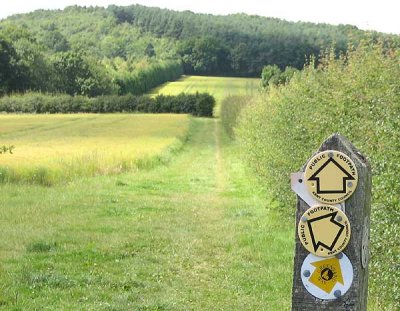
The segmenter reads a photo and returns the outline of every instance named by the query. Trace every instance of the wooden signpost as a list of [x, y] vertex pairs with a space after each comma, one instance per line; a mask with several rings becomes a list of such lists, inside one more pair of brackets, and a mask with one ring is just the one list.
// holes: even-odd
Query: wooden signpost
[[323, 143], [316, 154], [306, 162], [301, 172], [293, 173], [291, 178], [292, 188], [298, 196], [296, 216], [296, 235], [292, 300], [292, 310], [367, 310], [367, 305], [369, 238], [369, 230], [371, 187], [371, 170], [368, 162], [362, 154], [345, 138], [339, 134], [334, 134]]

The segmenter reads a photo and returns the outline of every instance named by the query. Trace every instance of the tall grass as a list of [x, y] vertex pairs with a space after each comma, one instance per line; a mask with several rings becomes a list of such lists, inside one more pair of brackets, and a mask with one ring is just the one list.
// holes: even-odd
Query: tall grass
[[0, 115], [0, 121], [4, 126], [0, 131], [0, 140], [16, 146], [12, 154], [3, 154], [0, 158], [0, 182], [21, 182], [45, 185], [68, 181], [78, 176], [91, 176], [118, 173], [134, 169], [150, 168], [161, 163], [165, 163], [173, 153], [181, 147], [185, 139], [189, 124], [189, 117], [185, 115], [130, 115], [126, 114], [104, 115], [87, 115]]

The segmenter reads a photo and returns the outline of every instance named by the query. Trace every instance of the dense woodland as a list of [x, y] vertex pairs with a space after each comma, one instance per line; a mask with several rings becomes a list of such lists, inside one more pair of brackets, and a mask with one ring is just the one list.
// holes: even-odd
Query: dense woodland
[[275, 65], [282, 71], [288, 66], [301, 69], [309, 55], [318, 55], [321, 49], [335, 45], [337, 52], [345, 51], [349, 44], [357, 44], [361, 38], [367, 36], [397, 44], [398, 37], [376, 33], [367, 33], [349, 25], [333, 26], [321, 24], [287, 22], [282, 20], [242, 14], [219, 16], [183, 12], [133, 5], [126, 7], [109, 6], [108, 8], [71, 6], [63, 10], [40, 10], [27, 14], [16, 15], [0, 21], [0, 94], [28, 90], [75, 95], [97, 96], [107, 94], [142, 94], [160, 83], [178, 78], [182, 73], [206, 75], [260, 76], [264, 65]]

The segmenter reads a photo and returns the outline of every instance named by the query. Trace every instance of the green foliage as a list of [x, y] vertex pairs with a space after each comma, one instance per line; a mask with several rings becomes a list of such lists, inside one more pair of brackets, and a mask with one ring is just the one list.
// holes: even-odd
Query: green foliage
[[[345, 51], [348, 43], [357, 44], [366, 33], [350, 25], [333, 26], [321, 24], [287, 22], [277, 19], [237, 14], [226, 16], [216, 16], [151, 8], [138, 5], [124, 7], [110, 6], [106, 9], [99, 7], [86, 7], [70, 6], [63, 10], [46, 11], [42, 10], [10, 17], [0, 22], [0, 28], [14, 27], [23, 28], [31, 33], [30, 37], [44, 49], [44, 55], [51, 55], [58, 52], [77, 51], [85, 52], [97, 61], [118, 58], [128, 61], [139, 62], [147, 57], [160, 61], [173, 60], [183, 60], [186, 73], [210, 74], [244, 76], [260, 76], [263, 66], [276, 64], [282, 70], [287, 66], [302, 68], [306, 58], [319, 53], [322, 48], [330, 46], [335, 42], [338, 52]], [[373, 37], [391, 41], [399, 41], [397, 36], [373, 33]]]
[[149, 43], [146, 48], [145, 51], [145, 55], [149, 57], [155, 57], [156, 55], [154, 47], [151, 43]]
[[279, 80], [279, 76], [281, 75], [281, 71], [279, 67], [276, 65], [268, 65], [263, 68], [261, 76], [263, 88], [264, 87], [268, 86], [271, 83], [275, 84], [279, 84], [277, 83]]
[[54, 90], [54, 73], [49, 60], [45, 52], [45, 47], [40, 44], [25, 25], [21, 26], [9, 25], [1, 29], [0, 30], [0, 36], [4, 36], [10, 42], [10, 44], [15, 51], [15, 57], [14, 66], [16, 67], [14, 75], [17, 75], [17, 82], [4, 93], [19, 91], [34, 90], [46, 91], [50, 92]]
[[212, 117], [213, 113], [213, 110], [216, 102], [213, 96], [207, 93], [197, 93], [194, 95], [196, 98], [195, 108], [194, 111], [194, 115], [199, 116], [201, 116]]
[[84, 95], [92, 97], [112, 93], [111, 79], [107, 79], [106, 75], [102, 73], [100, 68], [96, 68], [96, 65], [94, 61], [90, 62], [82, 53], [74, 52], [64, 52], [55, 55], [53, 62], [54, 68], [57, 80], [55, 89], [59, 92], [71, 95]]
[[[142, 34], [136, 28], [123, 26], [117, 27], [110, 21], [105, 21], [100, 30], [102, 39], [95, 42], [90, 41], [96, 37], [96, 31], [90, 23], [92, 16], [84, 9], [75, 11], [81, 13], [79, 23], [73, 24], [78, 21], [70, 15], [70, 10], [66, 9], [65, 13], [53, 20], [50, 12], [32, 13], [36, 18], [30, 21], [28, 15], [22, 20], [17, 19], [0, 22], [1, 54], [0, 66], [6, 78], [0, 77], [0, 95], [20, 91], [39, 91], [53, 93], [64, 92], [71, 95], [77, 95], [96, 96], [106, 94], [123, 94], [132, 93], [137, 95], [145, 93], [151, 88], [168, 81], [177, 79], [182, 73], [180, 60], [170, 60], [163, 51], [172, 51], [165, 40], [154, 39], [155, 45], [149, 43], [150, 37]], [[76, 42], [77, 37], [73, 34], [79, 34], [84, 41]], [[74, 28], [81, 23], [85, 25], [78, 29]], [[100, 21], [105, 16], [97, 16]]]
[[250, 104], [254, 98], [253, 96], [242, 96], [238, 95], [232, 96], [232, 95], [227, 97], [222, 101], [221, 106], [220, 115], [221, 123], [225, 130], [232, 139], [235, 136], [234, 131], [237, 125], [239, 116], [243, 108]]
[[4, 39], [0, 36], [0, 95], [10, 92], [12, 90], [17, 90], [21, 89], [21, 84], [23, 84], [26, 79], [26, 68], [19, 63], [19, 58], [16, 52], [14, 47], [8, 41]]
[[264, 64], [276, 64], [282, 68], [286, 66], [302, 67], [306, 56], [318, 53], [321, 47], [337, 42], [338, 50], [345, 50], [350, 35], [356, 40], [364, 33], [355, 27], [347, 26], [338, 27], [326, 25], [314, 25], [310, 23], [291, 23], [276, 19], [240, 14], [225, 16], [216, 16], [187, 12], [177, 12], [155, 8], [149, 8], [138, 5], [124, 7], [109, 6], [108, 11], [112, 13], [119, 25], [129, 24], [157, 37], [163, 36], [183, 42], [177, 50], [185, 64], [185, 73], [214, 74], [226, 74], [248, 76], [259, 76]]
[[262, 85], [265, 89], [268, 85], [275, 85], [284, 84], [290, 81], [290, 80], [298, 69], [291, 67], [290, 66], [286, 67], [284, 71], [281, 71], [279, 67], [275, 65], [268, 65], [263, 68], [261, 76], [262, 80]]
[[76, 113], [80, 112], [95, 113], [134, 112], [157, 113], [186, 113], [198, 116], [211, 117], [215, 105], [215, 101], [214, 97], [206, 93], [186, 94], [182, 93], [176, 96], [170, 95], [159, 95], [154, 98], [147, 96], [139, 96], [129, 95], [119, 96], [115, 95], [99, 96], [94, 98], [90, 98], [82, 96], [72, 96], [64, 94], [56, 95], [50, 95], [38, 93], [27, 93], [23, 95], [13, 95], [0, 98], [0, 111], [11, 113]]
[[292, 78], [295, 73], [299, 70], [293, 67], [287, 66], [283, 72], [282, 72], [280, 76], [280, 80], [278, 84], [281, 83], [281, 84], [288, 83]]
[[400, 76], [400, 52], [384, 48], [382, 44], [376, 44], [366, 41], [337, 59], [333, 50], [325, 54], [317, 67], [312, 63], [297, 75], [285, 86], [271, 87], [262, 101], [250, 106], [243, 111], [238, 133], [246, 154], [247, 161], [261, 179], [263, 184], [287, 210], [290, 206], [294, 207], [295, 196], [290, 189], [288, 179], [291, 172], [298, 171], [304, 162], [323, 140], [333, 133], [338, 132], [344, 135], [358, 147], [370, 159], [373, 170], [373, 213], [371, 221], [371, 238], [372, 256], [370, 289], [374, 298], [381, 307], [398, 309], [400, 300], [399, 291], [400, 270], [397, 265], [400, 260], [400, 209], [398, 194], [400, 190], [398, 179], [400, 168], [398, 164], [400, 157], [400, 90], [398, 83]]
[[59, 31], [54, 23], [51, 23], [47, 26], [43, 26], [43, 30], [42, 42], [46, 47], [52, 51], [57, 52], [65, 52], [69, 50], [70, 49], [68, 40], [67, 40], [63, 34]]
[[228, 48], [215, 38], [208, 37], [198, 39], [194, 39], [182, 42], [178, 47], [177, 53], [181, 56], [184, 65], [185, 73], [190, 74], [200, 74], [204, 75], [211, 74], [223, 74], [229, 72], [229, 52]]

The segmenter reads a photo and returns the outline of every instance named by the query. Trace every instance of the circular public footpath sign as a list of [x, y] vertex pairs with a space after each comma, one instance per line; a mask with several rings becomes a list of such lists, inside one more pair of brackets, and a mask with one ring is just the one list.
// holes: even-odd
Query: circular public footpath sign
[[341, 210], [334, 206], [326, 205], [316, 205], [307, 210], [300, 219], [298, 226], [298, 235], [302, 244], [309, 252], [318, 256], [325, 257], [333, 256], [344, 250], [350, 240], [351, 230], [350, 224], [348, 218]]
[[353, 267], [348, 257], [344, 253], [340, 253], [338, 256], [326, 258], [320, 257], [310, 254], [304, 259], [301, 269], [301, 276], [302, 282], [307, 291], [314, 296], [321, 299], [336, 299], [344, 295], [351, 286], [353, 279]]
[[307, 164], [304, 175], [304, 181], [309, 192], [315, 199], [323, 203], [332, 204], [336, 204], [345, 201], [353, 194], [356, 188], [358, 180], [358, 176], [357, 169], [354, 163], [348, 156], [341, 152], [333, 150], [328, 150], [316, 154]]

